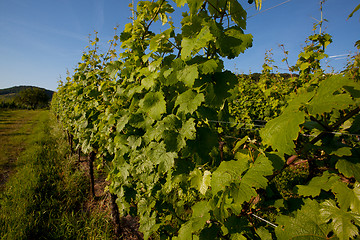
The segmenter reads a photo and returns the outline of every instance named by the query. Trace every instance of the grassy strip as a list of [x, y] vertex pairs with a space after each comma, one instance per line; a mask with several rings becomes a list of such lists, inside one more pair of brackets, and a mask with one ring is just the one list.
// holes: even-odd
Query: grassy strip
[[26, 147], [26, 143], [25, 141], [31, 133], [37, 118], [41, 112], [40, 110], [33, 111], [23, 110], [6, 110], [0, 109], [0, 192], [3, 188], [4, 184], [8, 178], [14, 170], [16, 166], [16, 161], [19, 155]]
[[27, 148], [18, 159], [17, 171], [6, 185], [6, 189], [0, 196], [0, 239], [108, 239], [112, 238], [110, 220], [103, 212], [90, 212], [84, 207], [88, 197], [88, 181], [85, 175], [76, 165], [74, 157], [68, 157], [68, 149], [63, 137], [59, 135], [61, 130], [49, 127], [49, 112], [43, 111], [39, 117], [39, 122], [31, 135]]

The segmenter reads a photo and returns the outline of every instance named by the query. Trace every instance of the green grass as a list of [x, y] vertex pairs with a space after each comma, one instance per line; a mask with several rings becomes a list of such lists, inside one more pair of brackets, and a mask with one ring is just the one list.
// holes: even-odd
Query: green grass
[[103, 212], [94, 210], [90, 211], [84, 206], [88, 199], [88, 179], [76, 163], [76, 157], [70, 157], [68, 147], [60, 129], [49, 125], [49, 112], [39, 110], [36, 125], [28, 136], [25, 150], [21, 154], [17, 161], [16, 171], [6, 184], [6, 189], [0, 195], [0, 239], [111, 239], [112, 235], [109, 217]]
[[0, 110], [0, 185], [0, 192], [3, 186], [3, 185], [14, 170], [16, 165], [17, 158], [21, 152], [25, 149], [27, 141], [26, 140], [32, 131], [37, 119], [42, 111], [38, 110], [34, 111], [20, 110]]

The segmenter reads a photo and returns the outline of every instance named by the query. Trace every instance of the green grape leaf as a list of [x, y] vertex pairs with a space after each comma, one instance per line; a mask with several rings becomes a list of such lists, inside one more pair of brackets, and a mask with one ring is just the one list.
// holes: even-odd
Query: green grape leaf
[[[257, 195], [256, 189], [261, 188], [266, 188], [268, 181], [265, 176], [272, 174], [272, 168], [271, 163], [264, 155], [259, 155], [254, 164], [251, 164], [250, 157], [247, 155], [241, 155], [237, 161], [230, 161], [222, 162], [218, 168], [212, 173], [211, 184], [211, 189], [214, 196], [218, 194], [218, 192], [227, 190], [228, 188], [230, 193], [229, 197], [233, 199], [232, 203], [228, 202], [227, 198], [222, 198], [218, 204], [221, 209], [231, 208], [235, 214], [240, 214], [242, 208], [241, 206], [245, 201], [249, 201], [253, 197]], [[223, 213], [219, 213], [221, 218], [226, 217], [226, 212]]]
[[182, 225], [179, 231], [178, 237], [173, 238], [173, 239], [184, 240], [193, 239], [193, 233], [198, 231], [204, 228], [205, 224], [210, 220], [210, 214], [209, 212], [211, 209], [208, 202], [206, 201], [200, 201], [195, 204], [192, 208], [192, 215], [189, 221], [188, 221]]
[[165, 99], [162, 93], [162, 92], [157, 91], [159, 92], [148, 92], [143, 99], [140, 100], [139, 105], [142, 109], [148, 116], [155, 120], [160, 119], [162, 114], [166, 113], [166, 104]]
[[166, 137], [167, 131], [175, 130], [179, 127], [180, 123], [179, 119], [173, 114], [171, 114], [164, 117], [161, 121], [157, 121], [157, 122], [154, 126], [147, 130], [145, 134], [144, 135], [144, 141], [149, 142], [153, 140], [160, 141], [161, 137], [163, 139]]
[[[354, 99], [358, 100], [360, 97], [360, 87], [357, 80], [353, 81], [352, 77], [348, 76], [348, 80], [350, 81], [347, 81], [344, 87], [345, 90], [349, 92]], [[358, 41], [359, 42], [360, 44], [360, 41]]]
[[153, 214], [150, 216], [142, 216], [139, 221], [140, 225], [139, 230], [140, 231], [143, 233], [144, 233], [144, 239], [149, 239], [152, 233], [156, 232], [160, 226], [158, 225], [160, 224], [156, 224], [156, 215], [154, 211]]
[[[129, 176], [129, 171], [131, 168], [132, 167], [121, 158], [118, 158], [117, 160], [118, 166], [113, 169], [113, 173], [112, 174], [116, 177], [117, 181], [116, 181], [119, 185], [126, 184], [127, 180], [127, 179]], [[122, 162], [123, 160], [123, 162], [121, 165], [118, 163]]]
[[225, 6], [226, 0], [207, 0], [208, 4], [209, 2], [208, 9], [211, 15], [218, 17], [220, 16], [222, 8]]
[[341, 240], [346, 240], [358, 235], [358, 226], [360, 226], [360, 215], [352, 212], [348, 212], [344, 210], [338, 208], [333, 200], [326, 200], [321, 204], [320, 215], [321, 219], [325, 222], [330, 222], [329, 224], [334, 232], [339, 238]]
[[265, 227], [261, 227], [257, 229], [256, 228], [256, 233], [260, 236], [261, 240], [271, 240], [273, 239], [271, 234]]
[[268, 180], [265, 176], [271, 175], [273, 172], [272, 164], [265, 155], [260, 154], [256, 159], [254, 164], [250, 165], [250, 167], [243, 176], [239, 175], [240, 179], [240, 185], [231, 188], [231, 193], [234, 200], [235, 208], [238, 208], [243, 202], [251, 200], [251, 198], [257, 195], [256, 189], [261, 188], [265, 189], [268, 184]]
[[242, 159], [244, 160], [239, 161], [241, 160], [236, 161], [234, 160], [221, 162], [220, 166], [212, 173], [211, 184], [212, 194], [215, 195], [220, 191], [224, 191], [226, 187], [230, 185], [230, 183], [237, 181], [238, 183], [240, 180], [240, 178], [243, 172], [247, 170], [249, 166], [249, 160], [251, 159]]
[[203, 74], [211, 74], [215, 72], [221, 71], [223, 67], [223, 63], [221, 60], [217, 59], [211, 59], [207, 60], [198, 65], [199, 71]]
[[349, 147], [342, 147], [340, 148], [339, 148], [330, 152], [329, 155], [335, 155], [341, 157], [346, 156], [350, 156], [352, 155], [351, 148]]
[[176, 152], [166, 152], [160, 156], [161, 158], [161, 162], [159, 164], [158, 170], [160, 174], [163, 173], [168, 172], [174, 165], [175, 159], [178, 156]]
[[293, 217], [289, 216], [281, 215], [277, 217], [276, 222], [279, 224], [275, 231], [277, 239], [282, 240], [294, 239], [299, 240], [324, 240], [329, 238], [327, 237], [331, 230], [330, 226], [325, 223], [319, 218], [320, 210], [320, 206], [317, 201], [308, 199], [306, 199], [303, 206], [296, 213]]
[[349, 79], [339, 75], [335, 75], [328, 78], [321, 82], [318, 89], [317, 88], [317, 93], [309, 103], [308, 107], [309, 113], [313, 115], [320, 114], [326, 112], [330, 112], [334, 109], [339, 110], [348, 108], [349, 105], [354, 104], [354, 102], [351, 97], [347, 92], [340, 94], [333, 94], [336, 92], [341, 91], [341, 88], [345, 86], [349, 81]]
[[244, 52], [247, 48], [252, 47], [252, 35], [250, 34], [244, 34], [242, 30], [241, 29], [236, 27], [233, 27], [226, 30], [223, 37], [219, 39], [218, 44], [221, 52], [221, 56], [226, 57], [230, 59], [232, 59], [238, 56], [239, 54]]
[[279, 170], [283, 168], [285, 161], [284, 156], [279, 155], [279, 153], [275, 152], [267, 152], [266, 155], [268, 158], [272, 163], [273, 168], [277, 170]]
[[141, 84], [146, 88], [144, 89], [149, 89], [155, 85], [156, 81], [157, 78], [158, 80], [160, 73], [158, 72], [155, 72], [147, 74], [147, 76], [141, 80]]
[[205, 172], [204, 170], [204, 173], [201, 183], [199, 187], [199, 192], [204, 195], [207, 191], [209, 186], [210, 186], [211, 180], [211, 172], [206, 170]]
[[[209, 158], [213, 158], [212, 153], [216, 154], [219, 144], [218, 138], [216, 134], [208, 128], [204, 127], [198, 127], [196, 130], [196, 140], [194, 141], [187, 141], [187, 146], [194, 150], [192, 150], [196, 155], [196, 162], [199, 164], [208, 164], [209, 162]], [[217, 157], [216, 155], [214, 158]]]
[[190, 118], [184, 123], [180, 130], [180, 133], [183, 138], [194, 140], [196, 138], [196, 134], [195, 121], [194, 123], [195, 119], [194, 118]]
[[295, 95], [288, 105], [284, 110], [282, 114], [274, 119], [268, 121], [264, 128], [260, 130], [260, 135], [264, 143], [272, 146], [274, 150], [278, 150], [278, 152], [282, 154], [285, 153], [289, 155], [294, 155], [295, 153], [294, 149], [295, 145], [293, 141], [297, 139], [300, 129], [299, 125], [305, 122], [305, 112], [299, 111], [300, 107], [309, 101], [313, 96], [315, 92], [302, 92], [302, 93]]
[[168, 86], [175, 85], [177, 83], [178, 83], [177, 75], [177, 71], [175, 70], [174, 72], [174, 69], [170, 68], [170, 69], [164, 72], [164, 77], [165, 79], [164, 84]]
[[119, 61], [114, 61], [109, 63], [108, 63], [105, 70], [109, 75], [111, 79], [115, 79], [117, 73], [118, 73], [121, 66], [121, 62]]
[[235, 85], [237, 82], [238, 84], [238, 79], [235, 74], [229, 71], [223, 71], [225, 72], [215, 73], [212, 79], [216, 81], [212, 84], [208, 84], [208, 85], [206, 89], [206, 96], [205, 96], [207, 104], [219, 107], [223, 105], [224, 101], [226, 98], [231, 96], [231, 91]]
[[230, 239], [231, 240], [247, 240], [247, 239], [243, 234], [237, 233], [233, 233], [235, 234], [231, 234]]
[[244, 184], [255, 188], [264, 188], [268, 185], [268, 180], [264, 177], [270, 175], [273, 173], [273, 169], [271, 161], [265, 156], [261, 154], [259, 154], [254, 164], [252, 164], [250, 168], [243, 177], [240, 184]]
[[337, 182], [332, 188], [332, 190], [335, 194], [337, 200], [341, 209], [345, 210], [352, 209], [350, 210], [359, 214], [360, 212], [360, 184], [356, 183], [353, 189], [350, 189], [345, 183], [341, 182]]
[[187, 2], [187, 0], [174, 0], [174, 1], [177, 5], [177, 7], [181, 7], [185, 5]]
[[200, 51], [203, 48], [208, 46], [208, 42], [214, 39], [213, 35], [211, 33], [209, 26], [204, 26], [201, 30], [197, 35], [191, 38], [184, 37], [182, 40], [181, 45], [182, 49], [181, 50], [181, 59], [185, 60], [189, 58], [192, 54], [194, 55]]
[[324, 172], [322, 176], [312, 178], [310, 182], [306, 185], [297, 185], [297, 193], [302, 196], [309, 196], [314, 197], [319, 195], [321, 191], [321, 190], [328, 191], [330, 190], [332, 186], [336, 183], [339, 178], [333, 174], [330, 174], [328, 171]]
[[246, 136], [239, 141], [237, 141], [233, 149], [233, 152], [236, 152], [249, 138], [250, 137]]
[[284, 110], [284, 112], [285, 114], [299, 111], [299, 109], [303, 106], [304, 106], [314, 97], [315, 93], [315, 91], [310, 91], [310, 92], [303, 90], [302, 92], [301, 88], [298, 93], [296, 93], [290, 94], [290, 99], [292, 99], [289, 103], [288, 101], [288, 105]]
[[183, 81], [186, 86], [191, 88], [194, 84], [195, 80], [199, 77], [198, 72], [197, 64], [192, 64], [194, 65], [187, 66], [183, 69], [177, 72], [177, 79], [181, 81]]
[[246, 29], [246, 21], [247, 13], [239, 3], [237, 0], [230, 0], [230, 4], [228, 5], [228, 9], [232, 19], [240, 28], [245, 29]]
[[198, 108], [205, 99], [204, 100], [204, 95], [201, 93], [197, 93], [190, 89], [189, 89], [178, 96], [175, 102], [175, 106], [179, 106], [178, 112], [190, 113], [191, 114]]
[[310, 67], [311, 64], [307, 62], [305, 62], [300, 65], [300, 70], [303, 71], [309, 67]]
[[150, 40], [150, 44], [149, 49], [154, 52], [156, 52], [160, 47], [160, 52], [163, 44], [163, 42], [167, 42], [173, 32], [173, 28], [169, 28], [163, 32], [159, 34], [158, 34]]
[[202, 173], [199, 169], [194, 169], [190, 174], [190, 179], [191, 187], [192, 187], [198, 190], [201, 194], [205, 195], [211, 182], [211, 172], [207, 170], [204, 171], [203, 176]]
[[354, 177], [356, 180], [360, 182], [360, 163], [353, 163], [349, 161], [342, 159], [340, 159], [336, 164], [335, 166], [339, 171], [341, 173], [346, 177], [351, 178], [349, 177]]
[[175, 152], [180, 151], [183, 146], [183, 142], [179, 142], [180, 138], [180, 134], [178, 132], [174, 131], [169, 131], [165, 130], [163, 136], [164, 134], [164, 141], [166, 145], [166, 149], [169, 151], [171, 151]]
[[198, 35], [201, 30], [203, 27], [203, 19], [201, 15], [192, 15], [190, 16], [186, 13], [181, 22], [182, 26], [181, 31], [182, 29], [182, 33], [181, 37], [184, 38], [192, 38], [197, 35]]
[[285, 114], [285, 113], [274, 119], [267, 122], [264, 128], [260, 130], [260, 135], [264, 143], [269, 145], [281, 153], [285, 153], [291, 155], [296, 154], [294, 149], [295, 145], [293, 141], [297, 139], [299, 134], [300, 128], [300, 124], [304, 123], [306, 114], [303, 112], [297, 112], [293, 111], [295, 112]]
[[179, 58], [172, 60], [171, 63], [172, 68], [170, 68], [164, 71], [163, 75], [165, 79], [164, 84], [168, 86], [174, 85], [179, 82], [178, 81], [177, 76], [177, 72], [185, 68], [187, 66], [183, 63], [185, 62]]
[[153, 142], [148, 146], [147, 155], [150, 159], [151, 162], [155, 164], [159, 164], [158, 169], [159, 173], [161, 174], [169, 171], [174, 165], [175, 160], [178, 156], [176, 152], [168, 152], [164, 143], [164, 142], [157, 143]]
[[152, 211], [151, 207], [154, 207], [154, 202], [153, 202], [149, 204], [147, 200], [142, 199], [142, 202], [141, 199], [138, 205], [138, 212], [140, 216], [139, 224], [140, 222], [139, 231], [141, 231], [144, 235], [144, 239], [148, 239], [151, 235], [153, 233], [157, 231], [160, 226], [159, 224], [156, 224], [156, 211]]
[[203, 0], [190, 0], [192, 1], [187, 1], [189, 6], [190, 14], [195, 15], [199, 9], [200, 9], [203, 4]]
[[195, 168], [191, 173], [190, 171], [189, 178], [190, 184], [192, 188], [199, 189], [200, 183], [201, 185], [202, 177], [202, 172], [197, 168]]
[[81, 145], [81, 149], [85, 154], [89, 154], [92, 150], [93, 152], [93, 149], [89, 141], [90, 140], [85, 139]]
[[351, 127], [347, 130], [351, 133], [358, 133], [359, 135], [360, 131], [360, 116], [359, 114], [355, 116], [354, 121], [353, 120]]
[[162, 63], [163, 57], [162, 59], [161, 57], [151, 62], [147, 68], [142, 68], [146, 71], [142, 72], [142, 70], [139, 71], [140, 74], [145, 74], [145, 75], [149, 74], [149, 70], [151, 72], [157, 71], [161, 65]]
[[121, 132], [129, 121], [130, 117], [130, 115], [128, 115], [125, 113], [121, 118], [117, 120], [116, 129], [117, 132]]
[[127, 140], [129, 147], [131, 147], [132, 150], [134, 150], [141, 145], [142, 139], [141, 137], [137, 137], [133, 135], [132, 135], [128, 137]]

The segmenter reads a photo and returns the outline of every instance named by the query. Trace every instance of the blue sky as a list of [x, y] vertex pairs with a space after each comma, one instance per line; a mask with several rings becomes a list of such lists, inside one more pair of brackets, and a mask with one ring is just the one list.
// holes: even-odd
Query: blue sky
[[[24, 0], [0, 0], [0, 88], [4, 88], [21, 85], [32, 85], [56, 90], [60, 78], [65, 79], [67, 68], [71, 73], [80, 60], [83, 52], [88, 43], [88, 36], [97, 30], [104, 50], [108, 40], [112, 39], [114, 32], [113, 28], [119, 24], [119, 32], [123, 30], [124, 25], [130, 21], [131, 12], [128, 5], [132, 0], [36, 0], [32, 1]], [[283, 43], [289, 54], [289, 65], [294, 65], [298, 55], [305, 43], [306, 37], [313, 33], [312, 30], [315, 19], [320, 19], [319, 0], [265, 0], [260, 12], [246, 2], [248, 0], [238, 0], [247, 9], [249, 18], [246, 33], [251, 33], [254, 38], [253, 47], [237, 58], [233, 60], [225, 62], [225, 68], [237, 73], [259, 72], [263, 63], [266, 50], [272, 49], [273, 57], [282, 72], [286, 67], [281, 61], [283, 54], [278, 45]], [[324, 7], [324, 16], [329, 22], [325, 23], [326, 32], [333, 36], [333, 42], [326, 51], [329, 56], [334, 56], [352, 53], [356, 51], [354, 44], [360, 37], [360, 12], [356, 13], [353, 18], [346, 20], [351, 11], [359, 4], [360, 0], [326, 0]], [[346, 63], [346, 58], [328, 58], [328, 64], [337, 71], [341, 70]], [[183, 8], [177, 10], [179, 14], [187, 9]], [[176, 16], [175, 21], [180, 20]]]

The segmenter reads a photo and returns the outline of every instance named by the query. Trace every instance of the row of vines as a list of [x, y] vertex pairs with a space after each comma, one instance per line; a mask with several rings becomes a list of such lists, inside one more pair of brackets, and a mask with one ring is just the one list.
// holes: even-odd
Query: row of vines
[[[252, 46], [252, 35], [243, 33], [246, 27], [246, 12], [238, 0], [175, 0], [172, 4], [165, 0], [139, 1], [136, 7], [131, 5], [133, 17], [121, 34], [115, 34], [106, 53], [99, 53], [99, 40], [96, 35], [88, 51], [83, 54], [82, 61], [65, 83], [61, 83], [52, 101], [52, 109], [78, 150], [89, 156], [91, 172], [95, 166], [107, 172], [108, 190], [112, 195], [114, 220], [128, 214], [139, 217], [139, 229], [145, 239], [348, 239], [358, 236], [360, 224], [360, 143], [360, 89], [359, 54], [354, 56], [341, 74], [325, 74], [320, 65], [320, 60], [326, 57], [325, 49], [331, 42], [331, 35], [320, 32], [309, 37], [308, 43], [295, 66], [288, 67], [300, 74], [289, 77], [273, 73], [271, 54], [267, 54], [262, 73], [258, 79], [224, 70], [223, 58], [233, 59]], [[182, 14], [181, 27], [176, 27], [171, 16], [175, 9], [188, 5], [188, 11]], [[150, 31], [159, 23], [163, 25], [160, 34]], [[249, 0], [249, 3], [261, 8], [261, 0]], [[117, 225], [117, 234], [121, 234], [121, 226]]]

